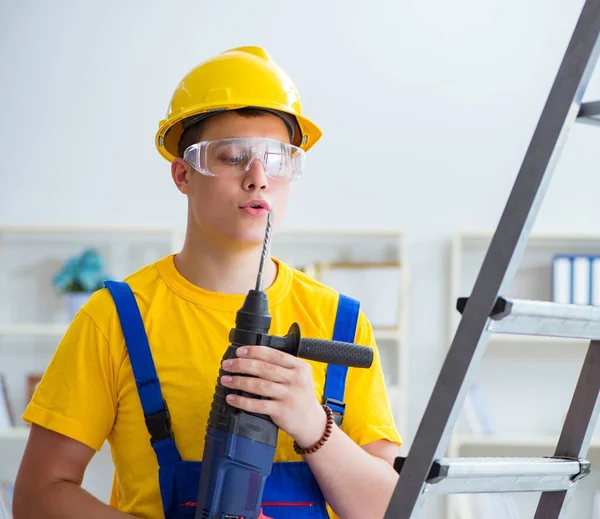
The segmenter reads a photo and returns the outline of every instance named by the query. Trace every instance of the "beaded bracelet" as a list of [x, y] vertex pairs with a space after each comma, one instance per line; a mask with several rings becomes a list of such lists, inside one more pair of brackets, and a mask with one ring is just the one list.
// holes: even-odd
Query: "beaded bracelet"
[[293, 442], [294, 451], [298, 454], [303, 455], [307, 454], [311, 454], [317, 451], [324, 445], [331, 434], [334, 422], [333, 417], [333, 413], [331, 409], [325, 405], [321, 405], [325, 411], [327, 416], [327, 420], [325, 430], [322, 436], [319, 441], [312, 446], [305, 448], [300, 448], [296, 441]]

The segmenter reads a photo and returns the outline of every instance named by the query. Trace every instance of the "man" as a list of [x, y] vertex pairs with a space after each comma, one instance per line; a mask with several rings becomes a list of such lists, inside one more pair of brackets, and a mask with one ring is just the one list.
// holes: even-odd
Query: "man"
[[[303, 174], [304, 154], [321, 138], [321, 130], [303, 115], [297, 91], [289, 78], [260, 47], [242, 47], [219, 54], [195, 67], [176, 87], [166, 120], [161, 121], [155, 142], [160, 153], [170, 162], [173, 181], [188, 202], [187, 234], [181, 252], [161, 259], [130, 275], [124, 282], [98, 291], [74, 318], [23, 417], [33, 427], [15, 486], [14, 519], [33, 517], [107, 519], [127, 517], [175, 519], [194, 516], [206, 425], [220, 367], [230, 374], [221, 378], [223, 386], [270, 398], [238, 397], [227, 401], [233, 407], [269, 415], [280, 429], [273, 471], [267, 482], [262, 508], [269, 517], [325, 517], [332, 513], [347, 519], [383, 516], [397, 478], [392, 464], [401, 441], [392, 418], [371, 325], [362, 311], [347, 325], [355, 342], [374, 348], [374, 365], [369, 369], [350, 368], [332, 390], [335, 368], [259, 346], [242, 347], [231, 363], [220, 365], [230, 330], [248, 289], [255, 285], [268, 212], [274, 212], [276, 228], [285, 212], [291, 184]], [[338, 313], [351, 314], [338, 293], [274, 258], [268, 258], [264, 280], [272, 321], [270, 333], [284, 336], [292, 322], [298, 322], [305, 337], [332, 338]], [[106, 439], [110, 443], [116, 472], [109, 506], [80, 489], [87, 464]], [[170, 428], [165, 435], [144, 419], [153, 403], [162, 406], [163, 397], [170, 413]], [[340, 427], [332, 423], [332, 408], [344, 416]], [[124, 333], [140, 322], [135, 339]], [[152, 383], [139, 383], [143, 371]]]

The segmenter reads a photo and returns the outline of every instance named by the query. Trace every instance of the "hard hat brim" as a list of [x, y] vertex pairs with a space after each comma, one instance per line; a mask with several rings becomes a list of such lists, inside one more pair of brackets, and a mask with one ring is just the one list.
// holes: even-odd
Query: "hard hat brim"
[[[216, 112], [252, 107], [259, 108], [266, 108], [264, 104], [261, 106], [257, 106], [258, 103], [247, 102], [249, 103], [241, 103], [225, 107], [221, 106], [216, 106], [212, 109], [205, 106], [197, 110], [187, 110], [183, 113], [174, 115], [170, 118], [161, 121], [155, 139], [155, 145], [162, 157], [171, 162], [178, 156], [178, 147], [179, 141], [183, 133], [183, 120], [203, 113]], [[273, 105], [268, 108], [286, 113], [290, 114], [296, 118], [302, 135], [301, 140], [298, 145], [301, 149], [307, 151], [313, 147], [322, 136], [322, 131], [313, 121], [306, 117], [293, 112], [285, 107]]]

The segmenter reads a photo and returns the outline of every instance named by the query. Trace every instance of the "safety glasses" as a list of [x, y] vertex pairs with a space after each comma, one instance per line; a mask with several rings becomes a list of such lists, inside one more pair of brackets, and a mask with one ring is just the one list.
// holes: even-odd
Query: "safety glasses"
[[271, 178], [290, 182], [302, 177], [304, 168], [305, 152], [299, 147], [277, 140], [265, 138], [233, 138], [210, 141], [204, 141], [191, 145], [185, 150], [183, 158], [196, 170], [203, 175], [215, 177], [241, 177], [249, 171], [257, 160], [261, 163], [266, 174]]

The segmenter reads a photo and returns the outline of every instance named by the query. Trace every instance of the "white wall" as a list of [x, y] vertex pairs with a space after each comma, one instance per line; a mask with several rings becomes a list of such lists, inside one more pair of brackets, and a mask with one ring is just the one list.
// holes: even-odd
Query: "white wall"
[[[185, 202], [171, 183], [168, 166], [153, 149], [154, 133], [180, 77], [201, 60], [237, 45], [263, 45], [297, 82], [307, 113], [323, 127], [325, 137], [309, 154], [307, 175], [295, 188], [286, 227], [403, 228], [410, 238], [411, 291], [410, 316], [412, 427], [404, 436], [410, 441], [435, 381], [446, 340], [448, 239], [455, 230], [495, 228], [581, 8], [582, 0], [444, 0], [283, 2], [279, 0], [211, 2], [187, 1], [123, 1], [84, 2], [0, 1], [0, 157], [0, 222], [5, 224], [72, 223], [107, 225], [182, 225]], [[534, 230], [598, 232], [600, 175], [600, 129], [578, 124], [573, 130]], [[600, 74], [595, 74], [586, 98], [600, 98]]]

